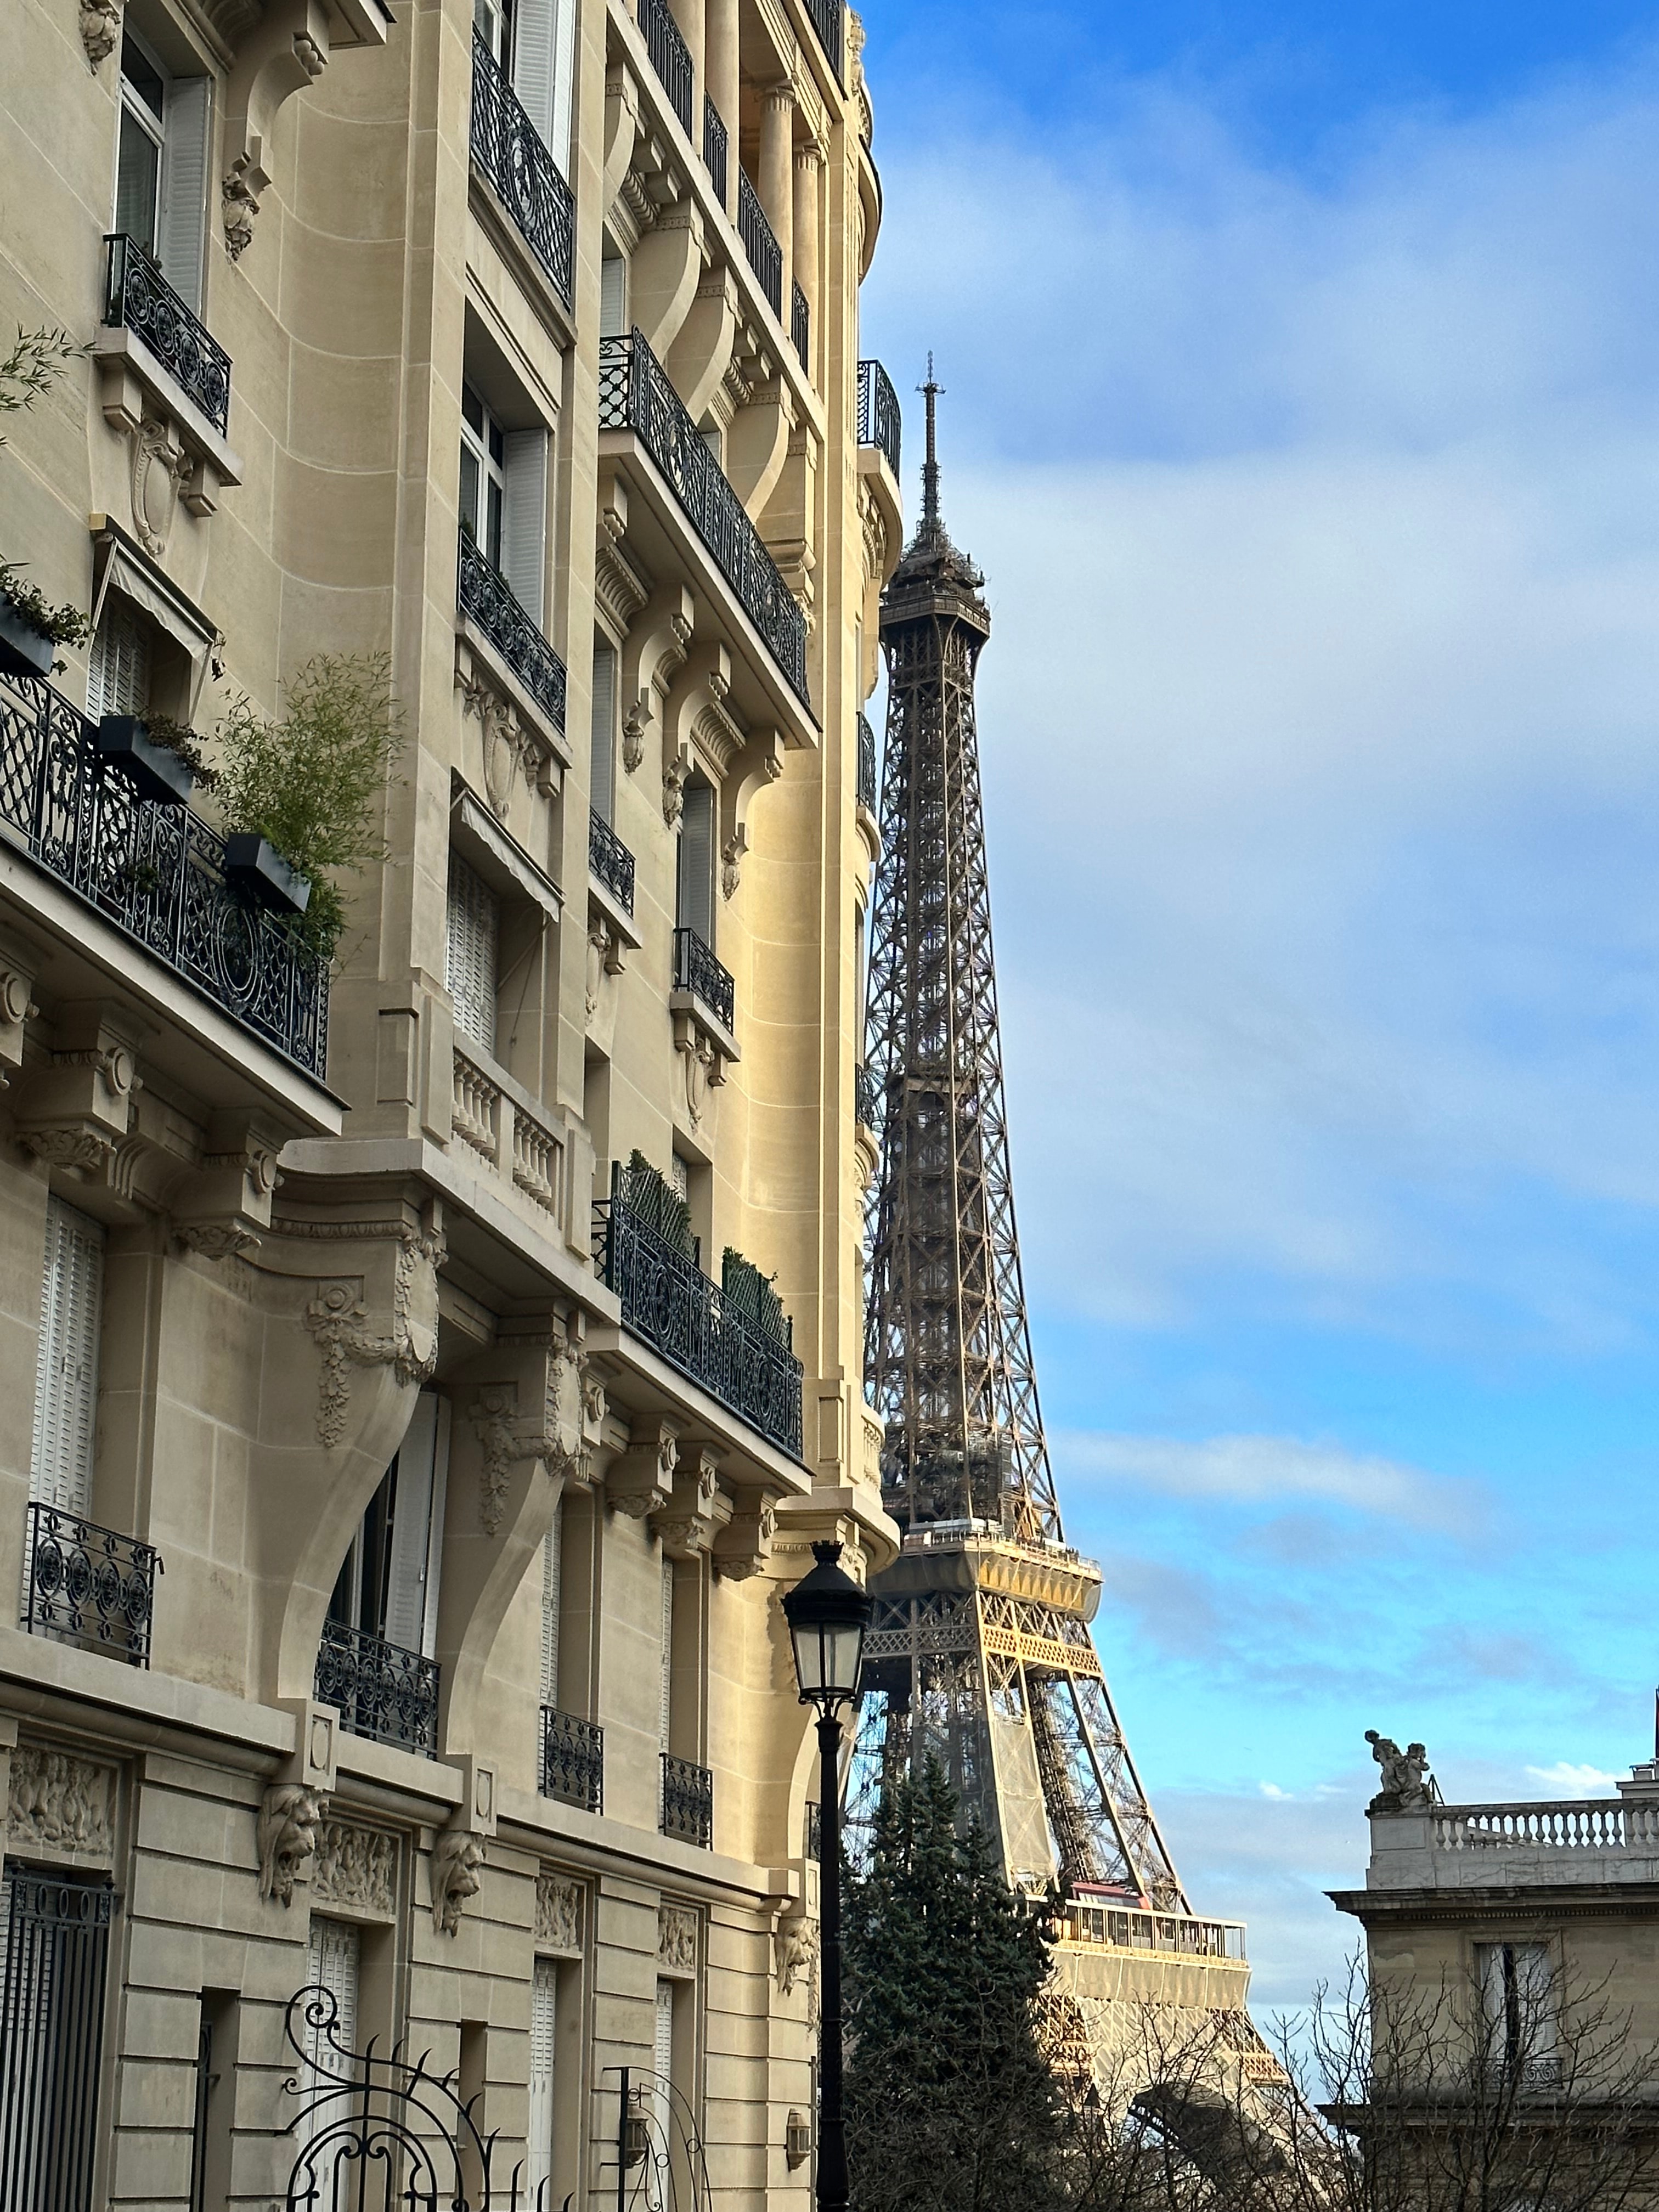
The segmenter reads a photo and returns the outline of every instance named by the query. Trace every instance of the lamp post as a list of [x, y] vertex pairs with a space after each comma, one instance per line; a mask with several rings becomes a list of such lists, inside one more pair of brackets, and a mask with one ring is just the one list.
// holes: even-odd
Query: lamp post
[[816, 1565], [782, 1600], [792, 1641], [801, 1703], [815, 1705], [820, 1757], [821, 2025], [820, 2118], [816, 2197], [818, 2212], [847, 2212], [848, 2187], [842, 2107], [842, 2053], [839, 1764], [842, 1708], [858, 1696], [864, 1638], [873, 1609], [873, 1600], [838, 1565], [842, 1547], [834, 1541], [813, 1544]]

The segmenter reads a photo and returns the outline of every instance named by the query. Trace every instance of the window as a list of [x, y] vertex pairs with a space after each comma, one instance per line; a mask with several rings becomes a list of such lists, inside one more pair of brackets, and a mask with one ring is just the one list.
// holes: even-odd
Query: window
[[228, 2202], [239, 2009], [239, 1996], [233, 1991], [204, 1990], [201, 2001], [191, 2146], [190, 2212], [214, 2212]]
[[621, 257], [608, 251], [601, 260], [600, 337], [617, 337], [625, 335], [629, 330], [627, 301], [627, 265]]
[[463, 385], [460, 476], [460, 508], [462, 523], [493, 565], [500, 568], [501, 562], [502, 522], [506, 493], [506, 433], [471, 385]]
[[112, 1899], [110, 1888], [9, 1865], [0, 1887], [0, 2212], [90, 2212], [98, 2126], [97, 2111]]
[[474, 0], [473, 16], [475, 32], [483, 40], [491, 55], [503, 71], [510, 74], [513, 52], [513, 12], [510, 0]]
[[1477, 1944], [1476, 1960], [1490, 2063], [1507, 2075], [1518, 2075], [1523, 2083], [1544, 2085], [1559, 2080], [1559, 2060], [1557, 2045], [1557, 2005], [1549, 1945], [1543, 1942]]
[[[552, 152], [562, 172], [568, 173], [569, 156], [570, 89], [574, 62], [574, 0], [515, 0], [512, 9], [510, 68], [506, 55], [492, 46], [504, 68], [507, 68], [515, 93], [538, 135]], [[475, 0], [475, 21], [488, 37], [483, 19], [491, 0]]]
[[206, 220], [207, 172], [211, 80], [205, 76], [174, 79], [133, 30], [123, 32], [113, 228], [131, 237], [159, 262], [165, 278], [194, 313], [199, 308]]
[[53, 1196], [47, 1202], [31, 1462], [31, 1498], [80, 1516], [89, 1511], [94, 1458], [105, 1236], [102, 1227]]
[[529, 2203], [538, 2203], [538, 2189], [544, 2184], [551, 2192], [555, 2126], [555, 2080], [558, 2019], [559, 1967], [553, 1960], [538, 1958], [534, 1960], [531, 2011], [527, 2195]]
[[540, 1701], [544, 1707], [558, 1708], [560, 1603], [563, 1502], [562, 1497], [555, 1508], [553, 1518], [543, 1544], [542, 1626]]
[[495, 1047], [497, 961], [501, 903], [494, 892], [464, 860], [452, 852], [449, 872], [447, 953], [447, 983], [453, 1002], [455, 1028], [466, 1040], [493, 1057]]
[[614, 823], [615, 789], [615, 726], [617, 654], [609, 644], [598, 644], [593, 653], [591, 733], [590, 807], [592, 814], [608, 825]]
[[[361, 1980], [361, 1936], [357, 1927], [313, 1913], [310, 1923], [307, 1984], [324, 1989], [334, 2000], [332, 2023], [327, 2027], [308, 2016], [303, 2027], [307, 2075], [303, 2087], [304, 2100], [297, 2130], [307, 2142], [314, 2142], [347, 2109], [347, 2100], [326, 2095], [331, 2086], [352, 2080], [349, 2056], [357, 2051]], [[330, 2201], [326, 2176], [314, 2177], [321, 2188], [320, 2202]]]
[[149, 623], [127, 600], [111, 594], [100, 619], [89, 658], [87, 699], [87, 715], [95, 723], [106, 714], [142, 715], [150, 701], [152, 640]]
[[685, 786], [678, 854], [678, 921], [680, 927], [691, 929], [711, 951], [714, 945], [714, 790], [708, 783], [695, 780]]
[[436, 1392], [420, 1393], [407, 1434], [366, 1510], [331, 1597], [328, 1617], [341, 1626], [376, 1636], [403, 1650], [429, 1657], [434, 1654], [448, 1441], [448, 1404]]

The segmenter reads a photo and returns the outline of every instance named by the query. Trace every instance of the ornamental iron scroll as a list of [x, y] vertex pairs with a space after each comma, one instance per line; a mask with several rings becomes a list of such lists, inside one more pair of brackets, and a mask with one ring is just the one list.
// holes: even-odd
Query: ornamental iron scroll
[[603, 2069], [618, 2081], [617, 2130], [611, 2156], [601, 2161], [601, 2175], [615, 2172], [615, 2212], [711, 2212], [712, 2200], [704, 2147], [692, 2104], [668, 2077], [651, 2069], [621, 2067]]
[[286, 2131], [301, 2139], [283, 2200], [286, 2212], [554, 2212], [549, 2183], [526, 2184], [521, 2160], [505, 2178], [497, 2172], [498, 2130], [483, 2133], [476, 2118], [478, 2096], [462, 2101], [454, 2072], [441, 2075], [432, 2070], [429, 2051], [410, 2063], [398, 2047], [381, 2057], [373, 2039], [361, 2053], [340, 2043], [338, 2002], [325, 1987], [313, 1984], [296, 1992], [287, 2006], [283, 2033], [299, 2063], [284, 2084], [284, 2094], [300, 2101]]
[[558, 732], [565, 728], [567, 672], [564, 663], [546, 641], [532, 615], [523, 606], [501, 574], [482, 551], [468, 526], [461, 525], [459, 540], [457, 603], [459, 612], [473, 619]]

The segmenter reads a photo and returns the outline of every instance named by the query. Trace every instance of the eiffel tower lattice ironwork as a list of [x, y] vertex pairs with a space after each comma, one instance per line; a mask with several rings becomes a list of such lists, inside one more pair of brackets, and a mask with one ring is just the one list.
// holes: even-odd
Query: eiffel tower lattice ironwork
[[1121, 1730], [1089, 1628], [1100, 1596], [1100, 1571], [1066, 1543], [1039, 1407], [1013, 1213], [974, 702], [975, 667], [991, 627], [980, 571], [950, 540], [939, 513], [935, 382], [929, 357], [923, 517], [881, 603], [889, 702], [866, 1035], [868, 1079], [878, 1103], [884, 1165], [870, 1199], [866, 1387], [884, 1423], [883, 1501], [905, 1533], [901, 1558], [873, 1582], [878, 1607], [866, 1643], [866, 1695], [847, 1781], [850, 1847], [866, 1839], [884, 1788], [931, 1753], [939, 1757], [964, 1809], [1000, 1850], [1008, 1881], [1035, 1894], [1058, 1880], [1083, 1899], [1184, 1917], [1190, 1908]]

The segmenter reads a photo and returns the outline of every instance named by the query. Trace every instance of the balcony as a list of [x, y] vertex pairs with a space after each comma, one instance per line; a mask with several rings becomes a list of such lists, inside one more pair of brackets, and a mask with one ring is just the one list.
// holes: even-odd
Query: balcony
[[782, 318], [782, 258], [781, 246], [747, 173], [739, 166], [738, 229], [749, 261], [778, 319]]
[[286, 921], [239, 894], [226, 879], [224, 840], [185, 806], [143, 803], [126, 778], [97, 755], [91, 724], [42, 680], [0, 674], [0, 832], [144, 951], [168, 966], [198, 992], [320, 1082], [325, 1073], [329, 984], [326, 963], [315, 961]]
[[600, 1725], [544, 1705], [542, 1709], [543, 1733], [538, 1787], [541, 1796], [574, 1805], [596, 1815], [603, 1811], [603, 1729]]
[[875, 733], [868, 719], [861, 711], [858, 717], [857, 801], [874, 816], [878, 811], [878, 795], [877, 769], [877, 749]]
[[692, 137], [693, 69], [691, 57], [666, 0], [638, 0], [638, 17], [649, 58], [688, 138]]
[[481, 550], [465, 525], [460, 529], [457, 583], [457, 609], [476, 623], [556, 729], [562, 734], [565, 724], [567, 672], [564, 665], [501, 575]]
[[695, 1243], [689, 1253], [676, 1248], [630, 1202], [629, 1170], [619, 1161], [613, 1164], [611, 1200], [596, 1206], [596, 1271], [621, 1304], [623, 1323], [672, 1365], [791, 1458], [799, 1460], [802, 1437], [802, 1364], [793, 1355], [787, 1321], [781, 1336], [757, 1327], [735, 1310], [723, 1291], [701, 1269]]
[[155, 1578], [162, 1569], [159, 1555], [152, 1546], [105, 1528], [55, 1506], [35, 1500], [29, 1504], [21, 1624], [27, 1631], [63, 1639], [147, 1668], [149, 1664]]
[[664, 1836], [702, 1848], [712, 1847], [713, 1778], [710, 1770], [665, 1752], [661, 1756], [659, 1831]]
[[599, 429], [634, 432], [666, 482], [795, 696], [810, 708], [805, 666], [806, 629], [805, 616], [726, 478], [647, 342], [638, 331], [600, 340]]
[[609, 824], [596, 812], [590, 812], [589, 866], [592, 876], [610, 892], [625, 914], [631, 917], [634, 910], [635, 870], [635, 858]]
[[858, 407], [858, 445], [878, 449], [885, 456], [896, 481], [900, 478], [902, 417], [896, 394], [881, 362], [869, 358], [859, 363]]
[[1416, 1812], [1373, 1813], [1366, 1904], [1376, 1905], [1387, 1892], [1407, 1890], [1460, 1891], [1502, 1888], [1507, 1894], [1565, 1885], [1583, 1887], [1651, 1883], [1659, 1867], [1659, 1796], [1633, 1794], [1627, 1797], [1431, 1806]]
[[729, 1036], [733, 1029], [735, 1011], [734, 980], [697, 933], [686, 927], [674, 931], [673, 989], [689, 994], [712, 1015]]
[[843, 79], [843, 0], [806, 0], [807, 9], [819, 42], [838, 79]]
[[716, 195], [723, 208], [726, 204], [728, 136], [726, 126], [712, 99], [706, 93], [703, 114], [702, 156]]
[[314, 1697], [339, 1711], [341, 1728], [356, 1735], [430, 1758], [435, 1756], [440, 1677], [439, 1662], [404, 1650], [369, 1632], [352, 1628], [330, 1619], [324, 1623], [315, 1674]]
[[1246, 1931], [1243, 1923], [1198, 1918], [1188, 1915], [1163, 1913], [1078, 1897], [1065, 1901], [1057, 1926], [1058, 1940], [1063, 1944], [1164, 1954], [1243, 1965], [1246, 1958]]
[[106, 237], [106, 276], [102, 322], [110, 329], [125, 329], [136, 335], [222, 437], [228, 432], [232, 362], [187, 305], [170, 286], [152, 256], [131, 235], [117, 234]]
[[567, 309], [573, 306], [574, 216], [573, 198], [548, 146], [510, 86], [483, 39], [474, 31], [471, 124], [471, 161], [495, 191]]
[[793, 283], [791, 313], [791, 338], [804, 372], [811, 376], [810, 310], [805, 295], [799, 283]]

